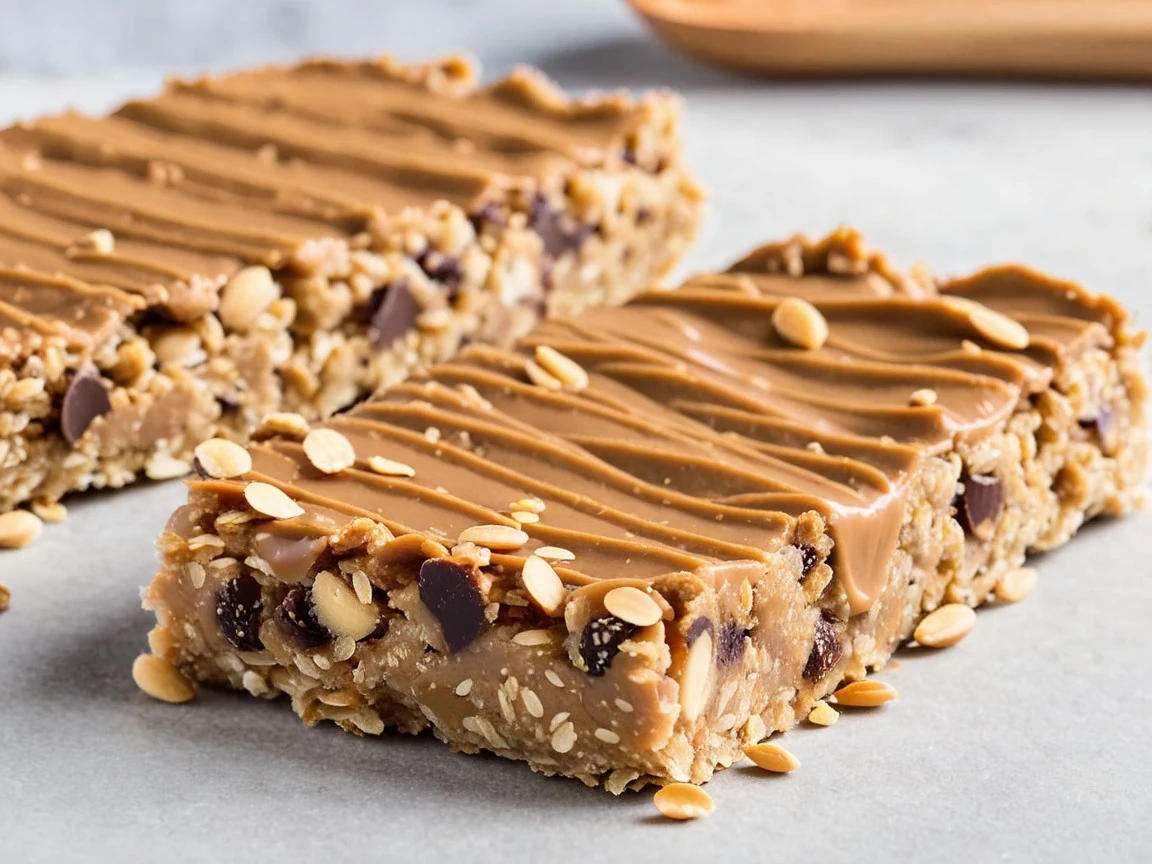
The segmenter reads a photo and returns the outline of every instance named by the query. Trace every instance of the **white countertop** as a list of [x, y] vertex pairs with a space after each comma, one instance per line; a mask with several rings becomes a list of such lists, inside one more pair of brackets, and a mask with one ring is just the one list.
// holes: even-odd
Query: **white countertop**
[[[0, 578], [13, 588], [13, 607], [0, 621], [0, 860], [9, 861], [348, 861], [984, 861], [1145, 860], [1152, 841], [1152, 696], [1139, 677], [1152, 648], [1151, 514], [1092, 527], [1069, 547], [1038, 562], [1042, 579], [1035, 595], [1019, 605], [981, 612], [975, 632], [959, 646], [931, 657], [905, 655], [902, 668], [882, 676], [899, 687], [901, 700], [878, 712], [846, 715], [835, 728], [792, 732], [783, 741], [805, 764], [793, 777], [769, 777], [742, 768], [723, 772], [710, 786], [717, 812], [693, 825], [662, 824], [645, 793], [618, 799], [496, 759], [456, 756], [428, 737], [359, 740], [330, 728], [304, 729], [286, 706], [213, 691], [182, 708], [152, 702], [135, 690], [128, 671], [150, 625], [137, 599], [154, 566], [153, 540], [183, 493], [178, 482], [71, 501], [71, 518], [25, 551], [0, 554]], [[1114, 294], [1152, 321], [1152, 96], [1143, 89], [949, 84], [750, 84], [681, 63], [612, 17], [593, 41], [557, 50], [564, 33], [537, 16], [546, 36], [522, 38], [523, 57], [540, 62], [568, 84], [675, 85], [687, 94], [687, 155], [711, 193], [710, 221], [688, 268], [718, 266], [760, 241], [852, 223], [903, 265], [924, 259], [939, 273], [956, 274], [996, 261], [1021, 260]], [[104, 80], [0, 78], [0, 120], [76, 103], [93, 109], [158, 85], [158, 76], [133, 72]]]

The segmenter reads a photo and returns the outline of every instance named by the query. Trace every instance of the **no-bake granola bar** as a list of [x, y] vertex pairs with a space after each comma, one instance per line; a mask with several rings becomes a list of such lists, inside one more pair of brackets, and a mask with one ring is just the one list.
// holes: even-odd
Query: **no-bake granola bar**
[[191, 677], [269, 698], [285, 694], [306, 723], [331, 720], [352, 733], [429, 730], [462, 752], [486, 750], [617, 792], [648, 782], [704, 781], [770, 732], [790, 727], [839, 686], [883, 665], [926, 614], [949, 602], [978, 606], [1034, 551], [1064, 543], [1085, 519], [1135, 507], [1147, 469], [1146, 386], [1136, 360], [1142, 341], [1117, 303], [1018, 266], [940, 283], [903, 277], [845, 230], [816, 245], [797, 240], [761, 248], [724, 273], [694, 277], [676, 292], [647, 292], [624, 307], [545, 321], [511, 351], [476, 345], [298, 439], [278, 435], [241, 449], [214, 448], [160, 541], [163, 565], [145, 600], [158, 617], [150, 648]]
[[701, 197], [679, 162], [678, 99], [657, 93], [638, 101], [616, 93], [572, 102], [539, 74], [526, 69], [482, 88], [470, 63], [455, 58], [423, 66], [322, 61], [173, 83], [157, 98], [129, 102], [106, 118], [75, 114], [43, 118], [0, 130], [0, 513], [25, 501], [50, 502], [75, 489], [124, 486], [141, 472], [157, 480], [186, 472], [194, 445], [217, 434], [242, 440], [268, 412], [289, 411], [311, 419], [327, 416], [424, 364], [447, 358], [469, 341], [509, 344], [545, 314], [622, 301], [668, 270], [693, 238]]

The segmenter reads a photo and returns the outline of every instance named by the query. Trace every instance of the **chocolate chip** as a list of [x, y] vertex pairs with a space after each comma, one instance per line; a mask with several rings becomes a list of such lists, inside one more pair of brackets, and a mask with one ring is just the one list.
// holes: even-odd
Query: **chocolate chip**
[[434, 250], [427, 250], [415, 260], [428, 277], [445, 285], [450, 301], [458, 296], [463, 273], [459, 259]]
[[796, 548], [800, 551], [802, 559], [802, 575], [805, 576], [809, 575], [819, 562], [820, 558], [818, 550], [807, 544], [798, 544]]
[[87, 369], [76, 374], [69, 384], [63, 399], [61, 422], [62, 433], [68, 442], [74, 444], [80, 439], [93, 421], [111, 410], [111, 404], [107, 388], [95, 370]]
[[530, 214], [530, 226], [541, 238], [545, 253], [552, 258], [556, 258], [568, 251], [579, 249], [587, 238], [593, 233], [593, 229], [584, 225], [576, 225], [570, 228], [563, 225], [559, 213], [550, 207], [543, 195], [537, 194], [534, 198]]
[[717, 649], [717, 663], [721, 666], [733, 665], [741, 659], [745, 651], [746, 639], [750, 632], [735, 622], [727, 622], [722, 627], [719, 634]]
[[444, 559], [430, 559], [423, 562], [420, 569], [418, 582], [420, 598], [440, 623], [445, 641], [450, 651], [454, 653], [469, 645], [482, 631], [485, 625], [484, 610], [484, 598], [477, 584], [475, 568], [458, 562]]
[[621, 155], [622, 160], [627, 164], [636, 165], [638, 164], [638, 158], [636, 152], [630, 148], [624, 148]]
[[493, 225], [498, 227], [502, 227], [507, 223], [499, 206], [493, 202], [488, 202], [479, 209], [470, 214], [469, 219], [473, 227], [477, 234], [482, 233], [485, 225]]
[[313, 648], [328, 643], [333, 637], [316, 619], [312, 605], [311, 590], [305, 587], [295, 587], [288, 590], [280, 604], [274, 610], [273, 619], [283, 632], [299, 646], [305, 648]]
[[710, 634], [714, 633], [714, 626], [711, 620], [706, 617], [702, 616], [695, 619], [690, 626], [686, 636], [686, 641], [689, 648], [703, 633], [707, 632]]
[[1110, 441], [1116, 425], [1114, 412], [1107, 408], [1102, 408], [1096, 416], [1080, 418], [1078, 422], [1081, 428], [1094, 433], [1102, 443]]
[[216, 617], [222, 633], [233, 646], [242, 651], [258, 651], [264, 649], [259, 634], [259, 627], [263, 608], [260, 585], [252, 576], [244, 575], [232, 580], [217, 592], [216, 598], [217, 602]]
[[371, 318], [368, 330], [369, 339], [377, 348], [390, 348], [395, 341], [413, 327], [420, 308], [408, 288], [407, 279], [397, 279], [383, 288], [383, 296]]
[[602, 676], [610, 666], [622, 643], [632, 636], [636, 629], [635, 625], [610, 615], [606, 615], [590, 619], [586, 625], [581, 636], [580, 653], [588, 669], [589, 675]]
[[986, 540], [991, 536], [1004, 504], [1004, 492], [1002, 483], [995, 475], [964, 475], [960, 478], [965, 490], [954, 499], [953, 506], [956, 510], [957, 519], [966, 533], [980, 540]]
[[231, 414], [239, 410], [241, 406], [240, 402], [236, 397], [229, 394], [216, 396], [216, 400], [223, 414]]
[[652, 209], [642, 206], [637, 209], [635, 220], [638, 226], [643, 226], [652, 220], [653, 216]]
[[197, 478], [202, 480], [209, 479], [210, 476], [203, 466], [198, 457], [194, 457], [192, 461], [192, 471], [197, 477]]
[[843, 651], [832, 623], [826, 616], [822, 615], [816, 621], [814, 640], [812, 648], [803, 671], [803, 678], [810, 682], [816, 682], [825, 677], [842, 657]]

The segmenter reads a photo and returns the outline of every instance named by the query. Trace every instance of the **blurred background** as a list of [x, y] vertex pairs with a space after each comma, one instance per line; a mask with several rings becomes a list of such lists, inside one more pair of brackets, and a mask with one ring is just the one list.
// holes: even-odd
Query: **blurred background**
[[745, 78], [685, 59], [658, 41], [624, 0], [46, 0], [0, 0], [0, 121], [75, 105], [92, 111], [158, 88], [164, 74], [213, 70], [322, 53], [365, 56], [388, 51], [411, 61], [463, 49], [482, 59], [488, 78], [517, 62], [535, 63], [572, 91], [587, 87], [673, 87], [687, 96], [686, 154], [711, 195], [711, 209], [700, 244], [687, 263], [688, 270], [719, 265], [754, 244], [802, 230], [817, 235], [846, 222], [904, 265], [925, 259], [937, 273], [956, 274], [999, 260], [1020, 260], [1105, 290], [1149, 282], [1152, 240], [1152, 90], [1137, 85], [891, 80], [768, 81]]

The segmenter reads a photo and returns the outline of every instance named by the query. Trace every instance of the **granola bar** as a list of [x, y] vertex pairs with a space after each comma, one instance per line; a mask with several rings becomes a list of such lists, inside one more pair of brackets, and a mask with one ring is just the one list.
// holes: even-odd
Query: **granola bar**
[[[807, 717], [829, 724], [836, 714], [822, 700], [847, 680], [844, 703], [876, 705], [894, 694], [865, 680], [928, 614], [946, 604], [980, 605], [1018, 574], [1026, 553], [1064, 543], [1085, 519], [1134, 508], [1147, 470], [1146, 385], [1136, 359], [1142, 341], [1117, 303], [1018, 266], [941, 283], [903, 277], [847, 231], [816, 244], [795, 241], [761, 248], [724, 273], [694, 277], [676, 292], [647, 292], [622, 308], [545, 321], [511, 351], [476, 345], [298, 439], [274, 436], [207, 465], [161, 538], [162, 566], [145, 599], [158, 618], [151, 648], [190, 677], [270, 698], [284, 693], [307, 724], [328, 720], [359, 734], [428, 730], [461, 751], [487, 750], [618, 792], [647, 782], [702, 781], [740, 757], [741, 748]], [[926, 645], [958, 639], [971, 621], [950, 611], [922, 629]]]
[[187, 471], [195, 444], [217, 435], [242, 440], [267, 413], [281, 410], [322, 418], [472, 341], [507, 344], [545, 314], [622, 301], [670, 268], [694, 235], [701, 196], [679, 163], [678, 100], [668, 94], [603, 96], [572, 102], [534, 70], [520, 70], [492, 86], [479, 87], [471, 64], [455, 58], [423, 66], [319, 61], [170, 84], [160, 97], [127, 103], [108, 117], [50, 116], [0, 131], [0, 512], [26, 501], [50, 502], [75, 489], [123, 486], [141, 473], [158, 480]]

